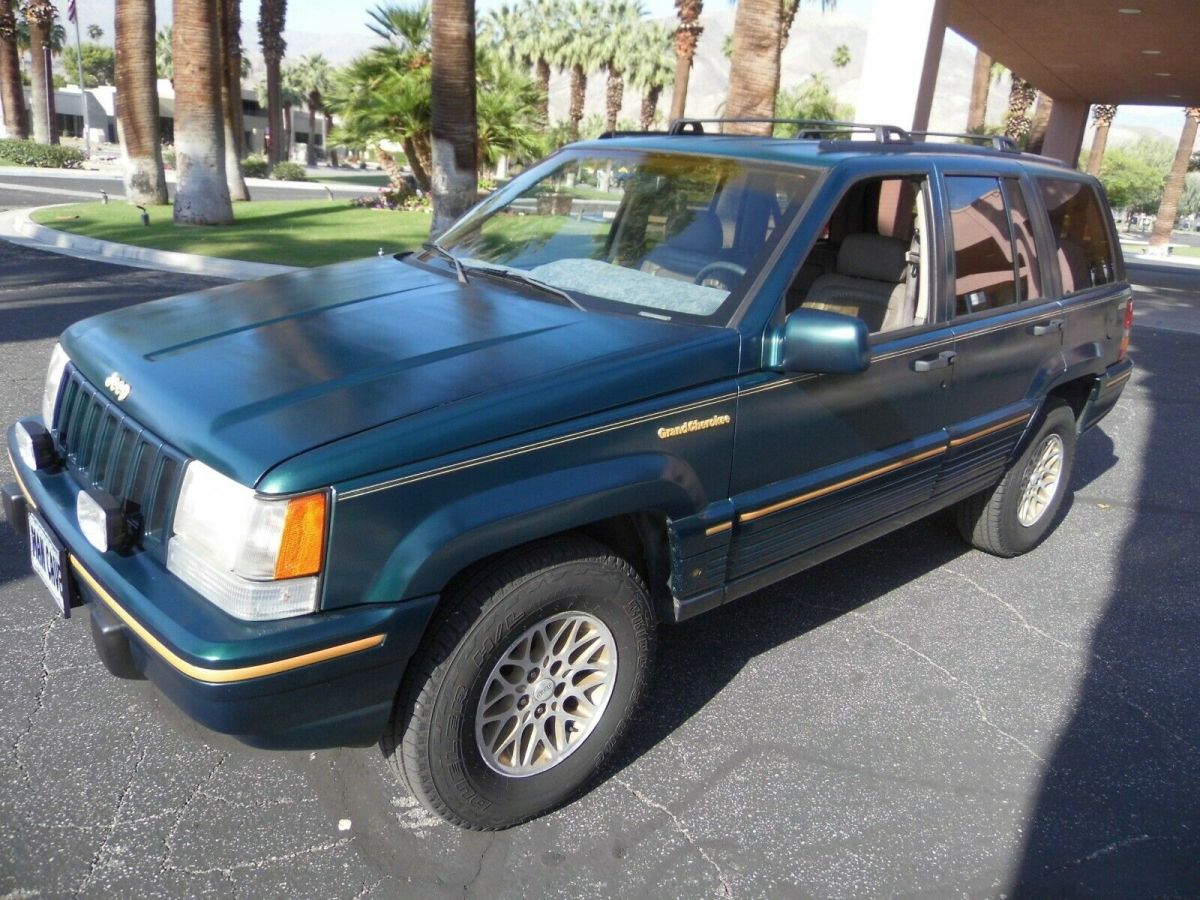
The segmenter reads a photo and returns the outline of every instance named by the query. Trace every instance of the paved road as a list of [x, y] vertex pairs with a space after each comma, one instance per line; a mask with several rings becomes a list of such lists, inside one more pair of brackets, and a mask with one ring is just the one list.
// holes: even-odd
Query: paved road
[[[0, 210], [23, 207], [75, 202], [100, 199], [101, 191], [105, 191], [114, 199], [125, 197], [121, 177], [90, 172], [72, 172], [34, 173], [0, 167]], [[251, 188], [252, 197], [257, 200], [311, 200], [326, 197], [324, 191], [311, 185], [298, 186], [280, 183], [269, 185], [256, 185]], [[349, 198], [373, 192], [374, 188], [358, 185], [328, 185], [338, 198]], [[175, 186], [172, 182], [168, 187], [169, 195], [174, 196]]]
[[[57, 620], [13, 537], [0, 534], [0, 896], [441, 897], [822, 897], [1055, 895], [1194, 896], [1200, 892], [1200, 611], [1196, 603], [1200, 482], [1199, 337], [1176, 310], [1200, 302], [1194, 281], [1141, 291], [1139, 315], [1165, 317], [1170, 329], [1137, 326], [1133, 351], [1140, 366], [1118, 410], [1082, 443], [1069, 516], [1041, 548], [1021, 560], [1003, 561], [966, 549], [940, 520], [926, 521], [742, 601], [664, 633], [657, 678], [632, 739], [601, 783], [569, 808], [525, 826], [492, 836], [458, 831], [428, 816], [392, 779], [374, 748], [308, 753], [252, 751], [190, 723], [148, 683], [113, 680], [94, 656], [85, 619]], [[55, 335], [67, 322], [94, 311], [198, 285], [202, 280], [82, 262], [0, 244], [0, 420], [6, 422], [38, 406], [43, 368]]]

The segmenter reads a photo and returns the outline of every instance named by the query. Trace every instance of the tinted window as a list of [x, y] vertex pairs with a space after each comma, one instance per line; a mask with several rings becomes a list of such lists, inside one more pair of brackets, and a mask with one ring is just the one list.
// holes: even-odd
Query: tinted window
[[1057, 261], [1066, 294], [1115, 281], [1115, 265], [1106, 216], [1093, 189], [1086, 183], [1064, 179], [1038, 178], [1037, 182], [1047, 210], [1057, 248]]
[[1017, 298], [1009, 221], [999, 180], [995, 178], [973, 177], [947, 177], [955, 257], [955, 277], [956, 315], [966, 315], [1015, 303]]
[[1005, 188], [1008, 199], [1017, 254], [1018, 268], [1018, 283], [1021, 300], [1036, 299], [1044, 296], [1041, 281], [1041, 275], [1037, 259], [1036, 245], [1027, 207], [1019, 182], [1015, 179], [1005, 179]]

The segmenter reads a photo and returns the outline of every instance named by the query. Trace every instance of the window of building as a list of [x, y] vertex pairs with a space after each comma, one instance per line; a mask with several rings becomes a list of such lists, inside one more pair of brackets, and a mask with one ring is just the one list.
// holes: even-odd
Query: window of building
[[1106, 215], [1093, 188], [1085, 182], [1055, 178], [1038, 178], [1037, 183], [1049, 215], [1053, 236], [1056, 243], [1058, 267], [1061, 275], [1064, 295], [1115, 281], [1116, 263]]
[[1014, 253], [1007, 210], [999, 179], [991, 177], [955, 177], [946, 178], [948, 191], [955, 260], [955, 314], [961, 316], [1014, 304], [1018, 298], [1014, 262]]

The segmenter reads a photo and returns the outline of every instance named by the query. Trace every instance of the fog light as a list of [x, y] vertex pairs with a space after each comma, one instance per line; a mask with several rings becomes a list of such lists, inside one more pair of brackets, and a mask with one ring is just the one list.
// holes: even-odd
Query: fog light
[[120, 502], [110, 495], [96, 491], [81, 491], [77, 498], [76, 511], [78, 524], [83, 535], [92, 546], [102, 552], [124, 549], [128, 539], [128, 531]]
[[18, 454], [25, 465], [33, 470], [41, 470], [55, 467], [58, 463], [52, 436], [42, 425], [31, 421], [19, 421], [15, 427], [15, 432]]

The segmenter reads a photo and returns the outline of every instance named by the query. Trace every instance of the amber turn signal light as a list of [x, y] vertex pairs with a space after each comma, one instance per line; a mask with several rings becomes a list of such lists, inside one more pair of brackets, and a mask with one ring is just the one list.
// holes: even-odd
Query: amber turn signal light
[[317, 493], [294, 498], [289, 501], [275, 569], [275, 579], [282, 579], [313, 575], [320, 572], [324, 550], [327, 498], [326, 493]]

